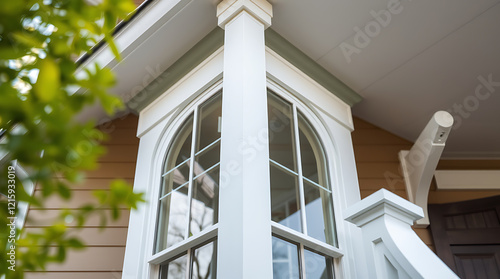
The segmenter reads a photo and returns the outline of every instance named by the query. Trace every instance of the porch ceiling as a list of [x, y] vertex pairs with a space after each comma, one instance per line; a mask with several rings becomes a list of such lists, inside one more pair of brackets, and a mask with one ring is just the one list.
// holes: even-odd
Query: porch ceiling
[[[364, 100], [353, 108], [354, 115], [366, 120], [408, 140], [414, 141], [436, 110], [449, 110], [460, 123], [450, 134], [443, 156], [449, 158], [500, 158], [500, 86], [490, 86], [491, 94], [484, 85], [479, 95], [475, 95], [476, 86], [481, 85], [481, 78], [500, 82], [500, 0], [463, 0], [421, 1], [403, 0], [387, 8], [393, 0], [269, 0], [273, 4], [274, 14], [272, 28], [330, 72], [363, 96]], [[152, 75], [162, 72], [217, 25], [215, 13], [216, 0], [190, 0], [158, 1], [152, 3], [116, 37], [125, 55], [123, 61], [117, 64], [112, 61], [101, 63], [113, 67], [120, 79], [114, 93], [124, 96], [125, 101], [134, 95], [139, 87], [149, 83]], [[152, 13], [153, 9], [168, 1], [175, 12], [159, 15]], [[138, 27], [132, 34], [128, 34], [133, 26]], [[96, 53], [95, 58], [103, 57], [104, 53]], [[124, 43], [134, 37], [132, 45]], [[355, 51], [349, 56], [345, 50]], [[381, 15], [378, 22], [374, 17]]]

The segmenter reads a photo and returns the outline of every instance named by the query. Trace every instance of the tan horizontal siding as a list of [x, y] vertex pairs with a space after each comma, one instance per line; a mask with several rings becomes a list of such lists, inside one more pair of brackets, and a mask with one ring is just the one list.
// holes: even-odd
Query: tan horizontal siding
[[[402, 197], [407, 198], [406, 190], [403, 176], [400, 170], [398, 154], [400, 150], [410, 150], [412, 143], [394, 135], [367, 122], [358, 118], [354, 117], [354, 124], [355, 130], [352, 135], [361, 196], [363, 198], [373, 193], [382, 188], [389, 190]], [[479, 190], [437, 190], [433, 180], [429, 194], [429, 204], [438, 203], [448, 203], [487, 197], [496, 195], [500, 195], [500, 190], [491, 190], [487, 191]], [[445, 170], [496, 170], [500, 169], [500, 160], [441, 160], [436, 169]], [[434, 251], [434, 247], [432, 237], [429, 229], [414, 229], [418, 236]]]
[[[107, 148], [107, 153], [100, 158], [98, 168], [85, 173], [86, 179], [81, 183], [71, 184], [72, 196], [68, 201], [56, 196], [49, 198], [44, 210], [34, 207], [29, 208], [28, 219], [25, 226], [27, 232], [36, 232], [53, 223], [61, 213], [63, 208], [75, 209], [85, 204], [95, 201], [92, 190], [106, 190], [114, 179], [124, 179], [131, 184], [133, 183], [139, 141], [136, 136], [138, 118], [133, 115], [129, 115], [101, 125], [98, 127], [102, 132], [110, 135], [103, 145]], [[43, 279], [47, 278], [56, 279], [68, 278], [75, 279], [91, 278], [96, 279], [106, 279], [121, 278], [121, 273], [125, 248], [129, 217], [130, 211], [122, 208], [120, 218], [115, 222], [110, 222], [111, 210], [103, 208], [96, 212], [109, 217], [105, 228], [101, 228], [100, 214], [95, 214], [87, 220], [83, 228], [75, 229], [76, 220], [67, 219], [70, 235], [74, 235], [80, 238], [87, 247], [83, 250], [68, 252], [66, 260], [63, 264], [50, 264], [44, 272], [26, 272], [26, 279]], [[34, 195], [40, 195], [40, 189], [36, 190]]]
[[[68, 229], [68, 235], [73, 236], [77, 236], [88, 246], [106, 246], [125, 247], [127, 232], [127, 227], [108, 227], [104, 229], [98, 228], [87, 227], [83, 229], [72, 228]], [[27, 233], [36, 233], [40, 232], [42, 228], [38, 227], [33, 227], [25, 229]]]
[[90, 271], [121, 272], [122, 269], [125, 247], [87, 247], [83, 250], [72, 250], [68, 252], [66, 262], [59, 264], [49, 264], [47, 267], [47, 271], [52, 272], [59, 271], [63, 272]]
[[[50, 197], [46, 201], [46, 205], [43, 207], [46, 209], [55, 209], [64, 208], [75, 209], [94, 202], [96, 201], [96, 197], [92, 190], [72, 190], [72, 195], [70, 199], [65, 199], [55, 195]], [[41, 190], [37, 190], [34, 194], [36, 196], [42, 196]], [[37, 207], [33, 205], [32, 209], [37, 209]]]

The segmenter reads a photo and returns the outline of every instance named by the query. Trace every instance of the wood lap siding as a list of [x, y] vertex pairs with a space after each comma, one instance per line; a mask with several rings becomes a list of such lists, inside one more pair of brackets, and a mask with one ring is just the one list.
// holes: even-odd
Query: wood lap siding
[[361, 198], [364, 198], [382, 188], [389, 190], [402, 197], [407, 198], [404, 181], [399, 169], [398, 151], [403, 150], [411, 149], [412, 143], [394, 135], [358, 118], [354, 118], [354, 124], [355, 130], [352, 135], [357, 170], [360, 187]]
[[[394, 135], [367, 122], [358, 118], [354, 117], [354, 124], [355, 130], [352, 135], [355, 156], [359, 182], [360, 186], [361, 199], [373, 193], [382, 188], [389, 190], [402, 197], [407, 199], [406, 189], [399, 165], [398, 154], [400, 150], [408, 150], [412, 147], [413, 143]], [[435, 182], [433, 179], [429, 195], [429, 204], [448, 203], [475, 199], [493, 196], [500, 195], [500, 190], [437, 190]], [[438, 164], [437, 170], [500, 170], [500, 160], [441, 160]], [[418, 236], [434, 251], [434, 247], [432, 237], [429, 229], [414, 229]]]
[[[354, 124], [355, 130], [352, 134], [353, 143], [361, 196], [362, 199], [382, 188], [389, 190], [407, 200], [407, 196], [404, 181], [404, 179], [400, 171], [398, 154], [400, 150], [409, 150], [413, 144], [409, 141], [405, 140], [358, 118], [354, 117]], [[434, 251], [434, 248], [431, 234], [429, 230], [425, 229], [414, 229], [418, 236]]]
[[[101, 126], [101, 130], [110, 136], [104, 144], [109, 152], [99, 159], [99, 167], [95, 170], [86, 173], [86, 179], [82, 184], [72, 185], [72, 199], [67, 201], [57, 197], [51, 198], [45, 209], [31, 207], [28, 214], [28, 220], [25, 227], [27, 231], [36, 231], [50, 224], [61, 211], [61, 207], [75, 208], [93, 199], [92, 190], [108, 188], [111, 181], [117, 178], [124, 179], [131, 184], [133, 183], [139, 141], [136, 136], [138, 118], [132, 114], [113, 121]], [[68, 278], [77, 279], [89, 278], [98, 279], [121, 279], [129, 216], [129, 210], [123, 208], [121, 216], [116, 222], [108, 223], [103, 231], [99, 226], [99, 218], [95, 216], [89, 219], [81, 231], [71, 229], [73, 223], [69, 224], [71, 234], [78, 235], [87, 246], [84, 250], [71, 252], [67, 256], [66, 262], [62, 264], [50, 264], [45, 272], [25, 272], [26, 279], [64, 279]], [[103, 209], [104, 213], [108, 214], [109, 210]], [[40, 194], [35, 190], [35, 195]]]

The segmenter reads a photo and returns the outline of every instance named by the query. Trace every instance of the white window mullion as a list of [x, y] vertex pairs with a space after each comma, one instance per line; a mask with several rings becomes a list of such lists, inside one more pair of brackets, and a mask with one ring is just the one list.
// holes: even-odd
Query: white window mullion
[[300, 269], [299, 269], [301, 274], [301, 278], [304, 279], [306, 278], [305, 263], [305, 259], [304, 246], [303, 244], [299, 244], [299, 253]]
[[186, 266], [185, 279], [189, 279], [191, 276], [191, 264], [192, 250], [193, 250], [192, 248], [187, 250], [187, 262]]
[[189, 175], [188, 198], [187, 222], [185, 234], [185, 240], [189, 237], [191, 211], [193, 180], [194, 175], [195, 157], [195, 153], [197, 139], [198, 127], [198, 112], [199, 110], [197, 106], [194, 111], [193, 122], [192, 136], [191, 149], [190, 157], [191, 159], [189, 167]]
[[293, 104], [293, 125], [295, 142], [295, 146], [297, 165], [299, 185], [299, 194], [301, 211], [301, 215], [302, 223], [301, 221], [302, 229], [303, 233], [307, 235], [306, 215], [305, 200], [305, 196], [303, 183], [302, 164], [300, 149], [299, 129], [298, 124], [297, 109], [295, 104]]

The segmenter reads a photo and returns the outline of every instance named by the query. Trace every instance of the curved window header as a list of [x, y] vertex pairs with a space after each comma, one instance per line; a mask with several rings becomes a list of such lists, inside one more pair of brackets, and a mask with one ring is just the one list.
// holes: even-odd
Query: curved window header
[[220, 137], [221, 103], [221, 94], [220, 92], [195, 109], [183, 124], [176, 134], [165, 159], [160, 192], [158, 220], [156, 239], [155, 252], [159, 252], [200, 232], [218, 222], [219, 167], [220, 155]]
[[268, 98], [269, 132], [270, 146], [271, 201], [272, 220], [285, 226], [331, 245], [336, 245], [336, 239], [334, 227], [332, 195], [325, 152], [315, 130], [295, 105], [288, 102], [269, 91]]

